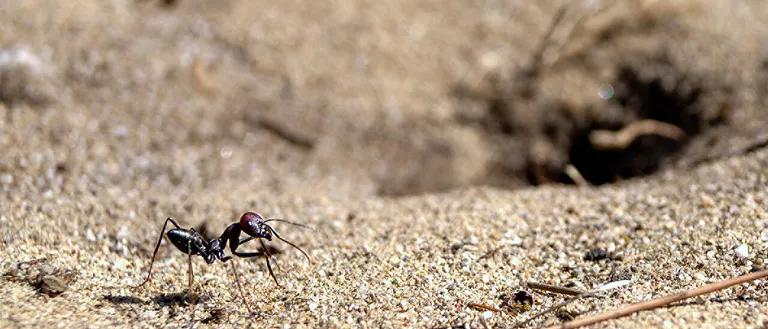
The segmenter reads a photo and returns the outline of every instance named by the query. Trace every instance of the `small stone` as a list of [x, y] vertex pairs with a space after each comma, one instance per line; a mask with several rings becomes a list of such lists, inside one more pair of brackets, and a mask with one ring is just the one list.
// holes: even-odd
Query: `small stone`
[[127, 227], [123, 225], [120, 228], [116, 234], [116, 238], [119, 239], [124, 239], [129, 237], [130, 235], [130, 233]]
[[12, 175], [8, 174], [2, 174], [4, 175], [0, 175], [0, 183], [2, 183], [4, 185], [9, 185], [13, 183], [14, 179], [14, 178]]
[[715, 204], [714, 200], [710, 197], [707, 195], [702, 193], [700, 196], [702, 206], [708, 208], [710, 208], [714, 206]]
[[735, 251], [736, 256], [741, 259], [745, 259], [749, 258], [749, 248], [746, 244], [742, 244], [736, 248]]
[[65, 281], [58, 278], [52, 275], [44, 275], [40, 282], [40, 286], [41, 292], [45, 293], [51, 297], [58, 296], [66, 290], [68, 285]]
[[493, 316], [493, 312], [489, 311], [484, 311], [482, 314], [483, 318], [486, 319], [491, 319]]
[[123, 259], [118, 259], [114, 261], [113, 265], [113, 269], [118, 270], [125, 270], [126, 268], [126, 261]]
[[49, 79], [47, 66], [40, 57], [29, 50], [25, 47], [18, 47], [14, 48], [0, 48], [0, 103], [11, 104], [26, 102], [32, 104], [43, 104], [50, 101], [55, 93]]
[[490, 276], [488, 274], [484, 274], [482, 277], [483, 284], [484, 283], [488, 283], [490, 280]]
[[314, 302], [310, 302], [308, 305], [310, 311], [313, 311], [317, 309], [319, 305], [318, 304]]
[[502, 241], [502, 244], [504, 244], [512, 246], [521, 246], [522, 244], [522, 240], [515, 232], [511, 231], [507, 231], [504, 235], [504, 237]]
[[85, 239], [91, 242], [95, 242], [97, 239], [94, 233], [91, 229], [87, 229], [85, 233]]
[[589, 261], [597, 261], [602, 260], [608, 258], [608, 252], [605, 250], [601, 248], [594, 248], [586, 253], [584, 257], [584, 260]]

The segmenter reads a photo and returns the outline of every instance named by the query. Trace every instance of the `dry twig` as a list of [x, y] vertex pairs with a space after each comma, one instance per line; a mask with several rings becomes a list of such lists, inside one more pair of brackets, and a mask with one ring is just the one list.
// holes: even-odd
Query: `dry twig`
[[[567, 299], [560, 303], [550, 307], [536, 314], [521, 322], [517, 323], [514, 327], [515, 328], [521, 327], [542, 316], [556, 311], [561, 308], [566, 306], [575, 301], [583, 298], [596, 296], [598, 293], [622, 287], [631, 284], [631, 280], [620, 280], [618, 281], [610, 282], [599, 287], [591, 291], [581, 292]], [[542, 286], [548, 286], [549, 289], [553, 287], [561, 289], [563, 287], [558, 287], [546, 285], [539, 285]]]
[[652, 300], [637, 303], [618, 309], [609, 311], [575, 320], [558, 325], [548, 327], [548, 329], [556, 329], [577, 328], [597, 323], [622, 317], [642, 311], [663, 307], [675, 302], [725, 289], [737, 285], [768, 277], [768, 270], [762, 270], [737, 277], [714, 283], [697, 288], [688, 290]]
[[495, 307], [489, 305], [477, 303], [469, 303], [468, 302], [467, 307], [477, 310], [482, 311], [489, 311], [497, 313], [501, 312], [501, 310]]
[[684, 131], [675, 125], [659, 121], [650, 120], [644, 120], [636, 121], [626, 126], [619, 131], [601, 130], [593, 130], [589, 135], [589, 139], [591, 143], [596, 149], [603, 150], [616, 150], [625, 149], [641, 135], [645, 135], [654, 134], [678, 141], [685, 137]]
[[589, 186], [590, 184], [583, 176], [576, 167], [571, 164], [569, 164], [565, 166], [564, 172], [576, 185], [581, 186]]
[[584, 294], [584, 291], [577, 289], [552, 285], [534, 282], [528, 282], [527, 285], [532, 289], [544, 291], [561, 294], [572, 296], [578, 296]]

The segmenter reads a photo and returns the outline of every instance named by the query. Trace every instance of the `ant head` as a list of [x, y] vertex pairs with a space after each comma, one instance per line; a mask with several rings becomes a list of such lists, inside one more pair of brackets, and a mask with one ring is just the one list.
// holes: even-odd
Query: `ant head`
[[239, 224], [242, 231], [249, 235], [253, 237], [260, 238], [264, 238], [270, 241], [272, 237], [272, 233], [267, 225], [264, 221], [263, 217], [256, 213], [252, 212], [247, 212], [241, 216]]

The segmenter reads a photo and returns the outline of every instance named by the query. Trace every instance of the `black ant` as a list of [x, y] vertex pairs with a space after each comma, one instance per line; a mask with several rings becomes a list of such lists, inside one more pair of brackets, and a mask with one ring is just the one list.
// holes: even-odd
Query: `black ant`
[[[280, 286], [274, 273], [270, 261], [272, 255], [262, 239], [271, 241], [273, 236], [297, 249], [311, 262], [307, 253], [299, 247], [291, 242], [282, 238], [267, 222], [281, 222], [306, 228], [307, 226], [282, 219], [273, 218], [265, 219], [259, 214], [252, 212], [247, 212], [241, 216], [239, 221], [228, 226], [219, 238], [205, 239], [202, 234], [193, 229], [185, 229], [180, 227], [173, 218], [166, 218], [159, 238], [155, 247], [146, 279], [134, 288], [143, 287], [151, 278], [153, 264], [163, 238], [164, 233], [175, 247], [189, 256], [188, 267], [188, 277], [189, 291], [191, 295], [194, 281], [191, 261], [192, 255], [199, 255], [209, 264], [214, 263], [217, 259], [226, 262], [230, 260], [232, 256], [225, 256], [224, 251], [228, 242], [232, 254], [239, 257], [246, 258], [264, 256], [268, 270], [275, 283]], [[238, 246], [257, 238], [261, 246], [261, 252], [243, 252], [237, 251]], [[241, 291], [241, 298], [244, 300], [238, 274], [233, 263], [230, 263], [238, 286]], [[168, 223], [173, 224], [174, 228], [165, 233]], [[249, 236], [240, 240], [241, 232]]]

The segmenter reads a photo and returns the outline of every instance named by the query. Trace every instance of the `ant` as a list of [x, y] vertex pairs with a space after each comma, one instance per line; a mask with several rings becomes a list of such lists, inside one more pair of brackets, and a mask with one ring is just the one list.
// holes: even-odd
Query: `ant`
[[[280, 222], [306, 228], [307, 226], [282, 219], [273, 218], [265, 219], [260, 215], [254, 212], [246, 212], [241, 217], [239, 221], [228, 226], [218, 238], [210, 239], [205, 239], [202, 234], [193, 229], [185, 229], [180, 227], [172, 217], [166, 219], [154, 250], [147, 276], [143, 282], [133, 288], [141, 287], [150, 281], [152, 273], [152, 268], [164, 234], [176, 248], [188, 255], [188, 275], [189, 293], [192, 292], [194, 281], [191, 259], [193, 255], [199, 255], [209, 264], [213, 264], [217, 259], [223, 262], [229, 261], [233, 256], [225, 256], [224, 251], [228, 242], [231, 254], [243, 258], [264, 256], [270, 274], [277, 286], [281, 287], [272, 269], [270, 261], [272, 255], [263, 240], [271, 241], [273, 236], [297, 249], [306, 257], [307, 261], [311, 262], [307, 253], [295, 244], [282, 238], [267, 222]], [[237, 251], [238, 247], [256, 238], [261, 246], [261, 252], [243, 252]], [[242, 290], [238, 274], [233, 263], [230, 263], [239, 289], [241, 299], [245, 300], [242, 295]], [[166, 232], [168, 223], [176, 227]], [[240, 240], [241, 232], [249, 236]]]

